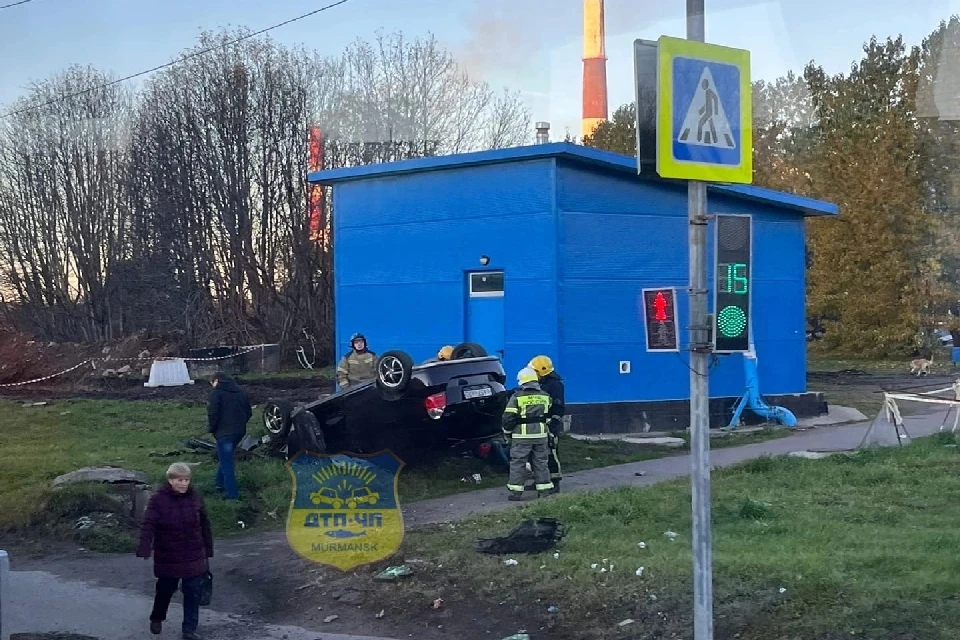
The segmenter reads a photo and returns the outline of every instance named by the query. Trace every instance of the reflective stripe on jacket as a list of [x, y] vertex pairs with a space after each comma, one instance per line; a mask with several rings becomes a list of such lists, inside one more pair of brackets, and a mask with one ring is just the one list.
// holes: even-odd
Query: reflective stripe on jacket
[[505, 434], [516, 439], [537, 439], [546, 438], [548, 434], [547, 425], [547, 419], [551, 404], [550, 396], [542, 391], [537, 384], [529, 384], [522, 387], [512, 395], [504, 411], [502, 422], [502, 429]]

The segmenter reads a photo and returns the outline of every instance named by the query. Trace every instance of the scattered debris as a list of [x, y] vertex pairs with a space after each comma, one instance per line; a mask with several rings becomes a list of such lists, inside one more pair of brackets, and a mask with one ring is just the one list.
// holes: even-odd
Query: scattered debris
[[93, 520], [88, 516], [81, 516], [77, 521], [75, 528], [82, 531], [91, 528], [95, 524]]
[[514, 635], [501, 639], [503, 640], [531, 640], [530, 636], [526, 633], [519, 633]]
[[671, 531], [667, 531], [664, 535], [671, 540], [675, 540], [677, 537], [679, 535], [675, 532]]
[[241, 520], [238, 520], [237, 523], [242, 529], [245, 529], [245, 522]]
[[638, 542], [637, 545], [640, 549], [645, 549], [646, 547], [646, 543], [641, 541], [642, 542]]
[[358, 606], [362, 604], [364, 600], [364, 595], [361, 591], [354, 589], [347, 589], [344, 591], [333, 594], [333, 598], [344, 604]]
[[637, 477], [641, 477], [645, 476], [645, 472], [641, 471], [637, 471], [634, 475]]
[[553, 555], [554, 559], [559, 559], [560, 555], [560, 553], [559, 552], [555, 552]]
[[632, 619], [629, 619], [629, 618], [624, 620], [619, 623], [618, 624], [619, 627], [625, 627], [636, 622]]
[[375, 580], [391, 581], [403, 577], [407, 577], [413, 575], [412, 569], [406, 565], [402, 565], [398, 566], [391, 566], [375, 576]]
[[643, 573], [645, 568], [642, 566], [635, 571], [635, 573], [637, 577], [641, 577]]
[[24, 409], [25, 408], [36, 407], [46, 406], [48, 403], [44, 401], [40, 402], [27, 402], [23, 404]]
[[432, 609], [437, 610], [441, 609], [442, 608], [444, 604], [444, 600], [442, 598], [438, 598], [433, 601], [432, 605]]
[[382, 619], [385, 615], [385, 609], [381, 609], [379, 613], [377, 613], [375, 617], [378, 619]]
[[470, 476], [466, 476], [460, 479], [461, 483], [465, 483], [482, 484], [482, 477], [480, 473], [475, 473]]
[[559, 607], [555, 606], [552, 605], [548, 607], [548, 613], [552, 613], [551, 614], [559, 612]]
[[500, 554], [526, 553], [530, 554], [541, 553], [555, 546], [566, 534], [565, 528], [558, 520], [551, 518], [540, 518], [535, 520], [529, 519], [524, 519], [505, 536], [489, 539], [480, 539], [475, 542], [475, 548], [479, 553]]
[[519, 564], [517, 560], [511, 558], [504, 561], [504, 564], [508, 566], [515, 566]]
[[780, 587], [779, 592], [781, 594], [782, 594], [786, 593], [787, 589], [783, 587]]
[[330, 615], [324, 618], [323, 622], [326, 623], [330, 623], [338, 619], [339, 617], [340, 616], [333, 614], [335, 615]]

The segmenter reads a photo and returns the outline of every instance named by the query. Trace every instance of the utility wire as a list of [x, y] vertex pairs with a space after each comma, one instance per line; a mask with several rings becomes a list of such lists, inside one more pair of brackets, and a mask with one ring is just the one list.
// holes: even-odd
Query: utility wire
[[34, 0], [18, 0], [20, 1], [0, 6], [0, 10], [6, 9], [21, 5], [26, 4]]
[[[224, 44], [186, 54], [173, 61], [102, 84], [72, 93], [62, 95], [42, 103], [34, 105], [15, 111], [0, 115], [0, 120], [38, 109], [75, 97], [99, 90], [170, 67], [181, 62], [221, 49], [228, 47], [273, 30], [304, 19], [346, 3], [350, 0], [340, 0], [323, 7], [260, 30], [234, 39]], [[19, 4], [33, 0], [20, 0]]]

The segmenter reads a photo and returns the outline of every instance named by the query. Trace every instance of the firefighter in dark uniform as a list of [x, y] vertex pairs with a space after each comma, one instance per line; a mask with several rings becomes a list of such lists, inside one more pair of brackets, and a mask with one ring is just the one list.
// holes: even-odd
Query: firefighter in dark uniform
[[543, 354], [532, 359], [527, 366], [537, 373], [541, 389], [549, 395], [552, 401], [548, 423], [549, 431], [548, 442], [550, 451], [549, 462], [550, 477], [554, 485], [552, 493], [558, 493], [562, 476], [561, 467], [558, 455], [558, 447], [560, 435], [563, 431], [563, 418], [565, 414], [565, 392], [563, 378], [556, 373], [551, 359]]
[[502, 428], [504, 435], [510, 439], [510, 469], [507, 487], [509, 491], [509, 500], [514, 501], [521, 500], [527, 475], [526, 465], [529, 458], [531, 464], [538, 496], [553, 489], [548, 464], [549, 454], [547, 422], [551, 405], [550, 396], [541, 390], [536, 372], [529, 368], [523, 368], [518, 374], [519, 389], [511, 395], [502, 417]]

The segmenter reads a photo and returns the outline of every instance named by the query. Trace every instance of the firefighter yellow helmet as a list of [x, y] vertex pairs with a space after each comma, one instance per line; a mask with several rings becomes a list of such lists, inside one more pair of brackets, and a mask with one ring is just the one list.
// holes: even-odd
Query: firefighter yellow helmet
[[534, 382], [538, 382], [538, 377], [536, 372], [532, 369], [527, 366], [519, 371], [517, 378], [519, 384], [522, 385]]
[[555, 370], [551, 359], [548, 356], [540, 355], [533, 358], [527, 366], [532, 369], [541, 377], [548, 375]]
[[451, 358], [453, 351], [453, 347], [449, 345], [445, 345], [439, 350], [436, 357], [440, 360], [448, 360]]

